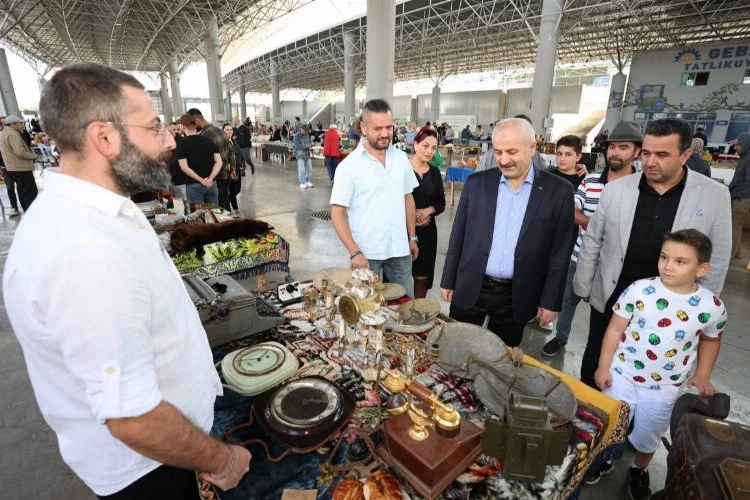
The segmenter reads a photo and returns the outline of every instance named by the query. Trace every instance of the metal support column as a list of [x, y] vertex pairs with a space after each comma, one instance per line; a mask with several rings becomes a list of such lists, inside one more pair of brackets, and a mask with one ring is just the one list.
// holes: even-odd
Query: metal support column
[[271, 122], [281, 124], [282, 120], [281, 113], [280, 94], [277, 67], [277, 62], [274, 58], [270, 58], [270, 65], [271, 91], [272, 96], [271, 117]]
[[431, 118], [433, 126], [437, 127], [437, 122], [439, 118], [440, 114], [440, 106], [441, 90], [439, 86], [435, 85], [432, 90], [431, 107]]
[[163, 122], [167, 124], [171, 123], [173, 119], [172, 107], [169, 94], [169, 84], [167, 76], [164, 72], [160, 72], [159, 77], [160, 75], [161, 91], [160, 90], [162, 106], [163, 114]]
[[179, 82], [180, 75], [179, 74], [177, 61], [173, 59], [169, 61], [168, 66], [169, 77], [171, 88], [172, 110], [173, 114], [178, 118], [183, 113], [181, 93]]
[[232, 117], [233, 119], [232, 113], [231, 96], [231, 92], [227, 90], [226, 95], [226, 96], [224, 100], [225, 120], [225, 122], [231, 123]]
[[355, 115], [355, 96], [356, 74], [356, 57], [355, 53], [356, 49], [354, 32], [346, 32], [343, 34], [344, 44], [344, 122], [347, 125], [353, 122]]
[[240, 106], [239, 114], [239, 118], [241, 122], [245, 121], [247, 117], [246, 94], [246, 89], [244, 81], [244, 77], [240, 77], [239, 102], [239, 108]]
[[366, 55], [366, 100], [382, 98], [392, 105], [393, 97], [395, 50], [395, 25], [396, 13], [395, 0], [367, 0], [367, 32]]
[[223, 86], [221, 78], [218, 31], [218, 24], [216, 18], [213, 16], [210, 20], [210, 26], [205, 38], [204, 44], [206, 55], [206, 64], [208, 72], [209, 88], [209, 97], [211, 101], [211, 106], [212, 114], [211, 121], [216, 125], [220, 126], [225, 119], [223, 99]]
[[21, 115], [16, 96], [6, 54], [5, 49], [0, 49], [0, 93], [4, 106], [6, 115], [15, 115], [20, 117]]
[[612, 130], [617, 123], [621, 120], [622, 106], [626, 85], [627, 77], [619, 70], [612, 78], [606, 116], [603, 127], [603, 129], [607, 129]]
[[562, 14], [562, 0], [543, 0], [542, 12], [536, 61], [532, 91], [530, 119], [532, 119], [534, 128], [537, 134], [545, 135], [544, 119], [549, 117], [551, 96], [554, 78], [554, 72], [559, 32], [559, 24]]
[[414, 122], [416, 124], [417, 122], [418, 116], [418, 96], [417, 98], [416, 96], [411, 98], [410, 107], [410, 120]]
[[302, 119], [303, 123], [307, 123], [308, 122], [307, 103], [308, 105], [307, 99], [303, 99], [302, 102]]

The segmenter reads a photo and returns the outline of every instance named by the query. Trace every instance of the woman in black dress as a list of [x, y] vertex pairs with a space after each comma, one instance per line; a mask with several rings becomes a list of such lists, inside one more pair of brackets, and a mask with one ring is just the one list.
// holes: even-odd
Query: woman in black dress
[[416, 208], [416, 234], [418, 238], [419, 253], [417, 259], [413, 263], [412, 275], [413, 273], [415, 298], [424, 298], [433, 284], [437, 245], [437, 228], [434, 218], [445, 210], [445, 197], [442, 176], [438, 169], [428, 164], [437, 150], [438, 142], [438, 136], [436, 131], [427, 127], [422, 127], [417, 133], [414, 139], [414, 154], [411, 158], [411, 166], [420, 185], [412, 191]]

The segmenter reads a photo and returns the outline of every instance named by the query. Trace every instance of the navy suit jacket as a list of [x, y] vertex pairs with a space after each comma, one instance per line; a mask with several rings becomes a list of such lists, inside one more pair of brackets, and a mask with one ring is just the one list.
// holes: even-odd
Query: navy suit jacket
[[[572, 185], [560, 178], [535, 168], [534, 181], [515, 251], [515, 257], [512, 293], [514, 319], [519, 322], [528, 321], [536, 316], [538, 307], [560, 312], [571, 254], [570, 239], [574, 223], [574, 202]], [[475, 173], [468, 177], [463, 189], [452, 229], [440, 287], [454, 290], [452, 303], [463, 310], [474, 306], [479, 296], [492, 242], [501, 172], [497, 167], [490, 170]]]

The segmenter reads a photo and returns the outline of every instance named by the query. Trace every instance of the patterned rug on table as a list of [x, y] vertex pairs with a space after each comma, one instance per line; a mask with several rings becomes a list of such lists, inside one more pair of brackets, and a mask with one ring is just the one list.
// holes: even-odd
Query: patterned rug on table
[[[544, 482], [537, 484], [505, 480], [495, 459], [483, 455], [449, 486], [441, 495], [441, 499], [518, 499], [525, 498], [544, 499], [565, 498], [575, 492], [582, 478], [581, 470], [588, 455], [600, 438], [606, 422], [602, 412], [579, 403], [578, 412], [572, 423], [573, 435], [568, 453], [562, 465], [548, 467]], [[379, 466], [373, 459], [342, 474], [328, 465], [329, 456], [315, 452], [303, 455], [291, 454], [279, 463], [270, 462], [261, 447], [251, 445], [249, 449], [253, 455], [250, 471], [236, 489], [225, 492], [216, 490], [216, 497], [225, 500], [280, 498], [284, 489], [317, 490], [317, 498], [329, 499], [336, 484], [344, 477], [365, 478]], [[318, 337], [314, 324], [298, 304], [283, 309], [287, 323], [271, 331], [214, 348], [214, 359], [218, 364], [228, 352], [263, 341], [274, 340], [287, 346], [300, 361], [301, 369], [294, 377], [319, 375], [335, 381], [349, 370], [329, 358], [327, 353], [334, 341]], [[420, 354], [418, 381], [439, 394], [442, 401], [452, 404], [468, 419], [480, 424], [490, 415], [476, 395], [472, 381], [457, 378], [442, 372], [437, 366], [428, 366], [428, 359]], [[359, 390], [359, 400], [353, 417], [344, 431], [345, 441], [337, 450], [331, 462], [337, 466], [347, 465], [346, 451], [354, 433], [373, 429], [378, 421], [377, 396], [372, 383], [364, 382]], [[212, 434], [221, 439], [231, 427], [248, 422], [254, 398], [241, 396], [225, 388], [225, 395], [217, 398]], [[243, 440], [262, 437], [262, 430], [256, 425], [236, 433], [234, 437]], [[277, 456], [285, 450], [279, 445], [268, 441], [271, 454]], [[394, 351], [403, 351], [402, 337], [396, 335]], [[421, 497], [404, 486], [413, 500]], [[387, 394], [381, 389], [380, 397], [383, 401]], [[266, 295], [273, 302], [276, 297]]]

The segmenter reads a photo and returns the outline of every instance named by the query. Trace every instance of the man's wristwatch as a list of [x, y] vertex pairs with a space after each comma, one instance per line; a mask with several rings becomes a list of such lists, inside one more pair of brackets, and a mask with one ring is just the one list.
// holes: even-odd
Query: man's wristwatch
[[409, 242], [418, 242], [418, 237], [416, 236], [409, 236]]

